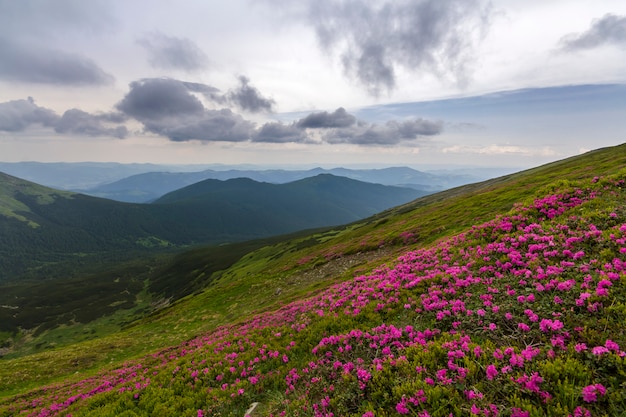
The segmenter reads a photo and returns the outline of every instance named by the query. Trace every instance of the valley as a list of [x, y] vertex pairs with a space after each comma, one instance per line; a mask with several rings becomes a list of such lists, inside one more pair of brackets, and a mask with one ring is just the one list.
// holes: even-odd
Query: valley
[[[626, 210], [626, 145], [601, 149], [529, 170], [417, 198], [357, 220], [309, 231], [219, 246], [199, 246], [188, 252], [144, 254], [102, 269], [94, 264], [92, 282], [109, 281], [111, 293], [125, 292], [112, 284], [136, 285], [136, 309], [112, 314], [104, 311], [98, 320], [52, 326], [26, 338], [40, 337], [40, 349], [30, 342], [3, 358], [0, 373], [0, 415], [27, 413], [35, 415], [242, 415], [252, 402], [259, 402], [258, 415], [335, 415], [382, 416], [404, 414], [440, 416], [459, 415], [618, 415], [626, 412], [624, 361], [626, 306]], [[162, 204], [190, 204], [198, 194], [192, 188], [163, 199]], [[41, 217], [19, 212], [24, 218], [39, 224]], [[65, 289], [78, 285], [67, 280]], [[100, 337], [86, 340], [92, 331]]]

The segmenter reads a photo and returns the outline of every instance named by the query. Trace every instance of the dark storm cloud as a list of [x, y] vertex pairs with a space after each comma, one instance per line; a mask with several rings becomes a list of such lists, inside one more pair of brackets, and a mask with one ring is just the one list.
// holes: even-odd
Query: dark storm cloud
[[253, 141], [258, 142], [281, 143], [306, 143], [310, 142], [305, 131], [295, 125], [287, 125], [277, 122], [270, 122], [264, 124], [256, 133], [253, 138]]
[[148, 53], [148, 59], [150, 64], [156, 68], [168, 70], [182, 70], [190, 72], [204, 69], [208, 63], [208, 59], [204, 52], [193, 42], [186, 38], [180, 38], [167, 36], [159, 32], [155, 32], [147, 35], [137, 41]]
[[324, 134], [324, 140], [328, 143], [333, 144], [346, 143], [358, 145], [395, 145], [402, 142], [414, 141], [420, 137], [437, 135], [443, 130], [443, 126], [441, 122], [427, 120], [419, 118], [417, 119], [402, 121], [389, 121], [383, 125], [371, 124], [360, 122], [354, 126], [347, 128], [336, 129]]
[[115, 137], [121, 139], [125, 138], [128, 134], [128, 130], [125, 126], [121, 125], [113, 127], [106, 126], [103, 122], [109, 122], [118, 123], [123, 122], [125, 118], [118, 114], [93, 115], [78, 109], [71, 109], [66, 111], [63, 115], [55, 124], [54, 128], [57, 133], [66, 133], [91, 136], [104, 136]]
[[409, 72], [430, 72], [442, 78], [450, 78], [459, 85], [465, 85], [470, 77], [470, 67], [475, 40], [483, 36], [489, 24], [490, 6], [483, 4], [481, 0], [401, 0], [377, 2], [356, 0], [335, 1], [331, 0], [310, 0], [309, 21], [315, 28], [321, 48], [332, 54], [338, 53], [347, 75], [356, 78], [372, 94], [377, 95], [386, 90], [393, 90], [396, 85], [396, 70], [401, 67]]
[[4, 131], [15, 132], [22, 131], [33, 125], [40, 125], [46, 127], [53, 127], [60, 118], [54, 111], [36, 105], [33, 99], [30, 96], [28, 99], [16, 100], [0, 103], [0, 131]]
[[612, 14], [607, 14], [600, 19], [593, 20], [591, 27], [586, 31], [582, 33], [569, 35], [565, 37], [561, 40], [561, 46], [564, 51], [573, 51], [589, 49], [608, 44], [619, 45], [626, 47], [626, 16], [619, 16]]
[[217, 90], [212, 87], [196, 83], [188, 83], [173, 79], [165, 79], [158, 78], [136, 81], [130, 84], [130, 91], [116, 106], [118, 110], [142, 123], [147, 131], [167, 137], [171, 140], [176, 141], [198, 140], [205, 141], [243, 141], [249, 139], [253, 131], [254, 125], [228, 109], [216, 110], [206, 109], [202, 103], [193, 93], [212, 94]]
[[237, 88], [228, 92], [225, 97], [230, 102], [245, 111], [254, 113], [259, 112], [272, 112], [275, 104], [274, 100], [263, 97], [258, 89], [250, 85], [250, 80], [244, 76], [238, 77], [240, 84]]
[[332, 113], [329, 113], [325, 111], [322, 112], [312, 113], [296, 122], [296, 125], [301, 128], [339, 128], [351, 126], [356, 123], [356, 117], [346, 112], [344, 108], [340, 107]]
[[102, 85], [111, 84], [115, 78], [105, 72], [93, 61], [85, 57], [56, 50], [48, 49], [28, 44], [21, 45], [0, 39], [0, 79], [14, 81], [47, 84], [70, 85]]

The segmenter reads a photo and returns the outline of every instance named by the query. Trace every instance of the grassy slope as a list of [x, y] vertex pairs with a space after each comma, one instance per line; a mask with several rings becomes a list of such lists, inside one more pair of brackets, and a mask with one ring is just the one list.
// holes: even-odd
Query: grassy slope
[[[374, 265], [391, 261], [398, 254], [412, 248], [426, 246], [444, 237], [461, 231], [509, 210], [515, 202], [523, 201], [535, 194], [539, 188], [556, 180], [586, 178], [590, 176], [612, 174], [626, 165], [626, 146], [594, 151], [581, 158], [574, 158], [528, 171], [479, 184], [447, 191], [392, 210], [362, 223], [355, 223], [337, 231], [281, 243], [252, 252], [226, 271], [204, 292], [183, 300], [148, 320], [141, 322], [121, 333], [100, 340], [72, 346], [66, 349], [5, 361], [0, 372], [0, 388], [9, 395], [57, 379], [63, 380], [83, 377], [85, 373], [94, 372], [103, 366], [115, 366], [119, 361], [183, 341], [224, 324], [244, 319], [252, 313], [271, 309], [335, 282], [351, 277], [355, 273], [370, 271]], [[72, 378], [68, 375], [78, 370], [84, 373]]]
[[0, 215], [16, 219], [23, 222], [34, 228], [39, 227], [37, 223], [24, 217], [23, 213], [31, 212], [29, 207], [16, 198], [16, 191], [27, 195], [36, 196], [38, 204], [52, 204], [56, 198], [62, 198], [71, 199], [76, 193], [55, 190], [7, 175], [0, 172]]

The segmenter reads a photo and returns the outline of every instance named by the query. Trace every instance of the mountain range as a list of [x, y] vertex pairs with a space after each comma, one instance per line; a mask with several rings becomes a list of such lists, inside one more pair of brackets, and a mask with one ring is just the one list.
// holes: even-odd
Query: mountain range
[[507, 174], [516, 171], [511, 168], [450, 167], [446, 169], [439, 167], [432, 167], [427, 171], [403, 167], [393, 167], [378, 169], [323, 168], [301, 169], [269, 169], [257, 166], [195, 165], [168, 165], [104, 163], [84, 162], [80, 163], [0, 162], [0, 172], [57, 189], [80, 192], [89, 195], [127, 202], [150, 202], [169, 192], [206, 179], [220, 179], [249, 178], [257, 181], [279, 184], [291, 182], [325, 173], [372, 183], [413, 188], [425, 193], [430, 193]]
[[205, 180], [168, 194], [151, 204], [137, 204], [125, 203], [64, 191], [54, 190], [4, 174], [0, 174], [0, 235], [0, 281], [18, 277], [25, 273], [32, 277], [43, 274], [50, 275], [58, 262], [84, 263], [89, 257], [125, 259], [138, 252], [158, 251], [200, 244], [218, 244], [255, 239], [294, 232], [299, 230], [332, 226], [352, 222], [415, 199], [423, 194], [416, 190], [372, 184], [326, 174], [284, 184], [270, 184], [243, 178], [225, 180]]

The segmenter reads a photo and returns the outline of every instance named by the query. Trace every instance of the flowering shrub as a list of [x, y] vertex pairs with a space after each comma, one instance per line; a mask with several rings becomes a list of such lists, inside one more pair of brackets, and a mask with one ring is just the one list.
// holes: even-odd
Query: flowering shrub
[[257, 316], [240, 325], [226, 327], [128, 364], [123, 368], [75, 383], [47, 387], [12, 399], [0, 409], [7, 415], [44, 416], [65, 415], [115, 416], [119, 415], [242, 416], [252, 402], [259, 402], [262, 415], [279, 416], [510, 416], [613, 416], [626, 414], [626, 222], [624, 181], [617, 176], [580, 184], [559, 183], [547, 194], [515, 207], [511, 212], [427, 248], [405, 252], [396, 263], [333, 286], [320, 293]]

